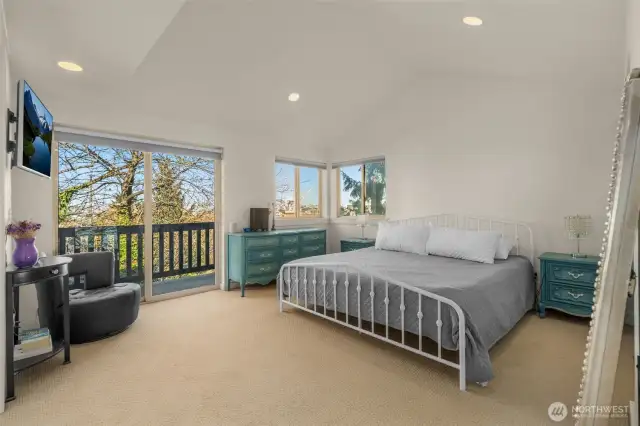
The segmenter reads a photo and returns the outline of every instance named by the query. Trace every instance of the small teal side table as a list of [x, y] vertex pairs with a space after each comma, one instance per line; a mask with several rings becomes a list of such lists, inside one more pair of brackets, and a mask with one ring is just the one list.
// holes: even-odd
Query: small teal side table
[[591, 315], [594, 295], [594, 285], [599, 258], [595, 256], [589, 256], [581, 258], [575, 258], [568, 254], [547, 252], [540, 256], [541, 290], [538, 312], [540, 317], [544, 319], [546, 308], [555, 309], [576, 316], [587, 317]]
[[351, 239], [341, 239], [341, 252], [353, 251], [361, 249], [368, 247], [375, 246], [375, 239], [370, 239], [355, 238]]

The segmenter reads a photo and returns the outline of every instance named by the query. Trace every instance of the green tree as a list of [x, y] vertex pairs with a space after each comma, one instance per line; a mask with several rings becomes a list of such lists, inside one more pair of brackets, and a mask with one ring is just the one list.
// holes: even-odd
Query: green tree
[[[144, 167], [144, 155], [141, 151], [59, 142], [59, 227], [130, 225], [143, 224]], [[164, 223], [215, 221], [213, 187], [214, 173], [212, 160], [204, 158], [154, 153], [152, 158], [153, 168], [153, 195], [158, 208], [154, 211], [154, 223]], [[156, 210], [162, 215], [156, 218]]]
[[[364, 210], [365, 214], [384, 215], [386, 212], [386, 171], [384, 162], [371, 162], [362, 166], [359, 170], [361, 172], [363, 166], [365, 169], [365, 191]], [[352, 178], [341, 169], [341, 174], [344, 190], [349, 192], [350, 199], [346, 208], [342, 206], [342, 215], [356, 215], [361, 214], [362, 202], [362, 184], [361, 180]]]
[[154, 208], [153, 217], [155, 222], [168, 224], [175, 223], [181, 223], [185, 209], [185, 202], [183, 193], [180, 182], [176, 176], [176, 172], [169, 159], [165, 157], [162, 157], [157, 160], [157, 167], [158, 173], [154, 173]]
[[137, 188], [137, 179], [144, 160], [144, 154], [139, 151], [128, 151], [130, 154], [130, 158], [124, 165], [119, 176], [120, 186], [120, 191], [115, 198], [113, 205], [116, 215], [116, 225], [130, 225], [141, 222], [142, 210], [139, 198], [143, 194], [142, 190]]

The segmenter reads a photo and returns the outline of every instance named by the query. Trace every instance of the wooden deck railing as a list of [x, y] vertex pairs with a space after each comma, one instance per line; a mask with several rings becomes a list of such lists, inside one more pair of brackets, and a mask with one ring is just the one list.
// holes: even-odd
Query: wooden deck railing
[[[153, 238], [153, 278], [162, 278], [191, 273], [215, 270], [215, 225], [213, 221], [202, 223], [168, 224], [156, 224], [152, 226]], [[100, 251], [110, 251], [114, 253], [118, 272], [116, 282], [135, 281], [144, 281], [143, 255], [144, 251], [144, 225], [133, 225], [131, 226], [117, 226], [58, 228], [58, 254]]]

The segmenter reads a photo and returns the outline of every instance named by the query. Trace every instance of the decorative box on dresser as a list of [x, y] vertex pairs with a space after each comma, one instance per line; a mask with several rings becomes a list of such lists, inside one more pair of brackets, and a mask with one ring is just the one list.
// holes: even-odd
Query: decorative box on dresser
[[240, 282], [241, 294], [244, 298], [245, 284], [260, 284], [265, 285], [276, 279], [282, 265], [293, 260], [317, 255], [326, 254], [326, 229], [299, 229], [295, 230], [288, 230], [261, 232], [231, 233], [227, 235], [227, 288], [230, 288], [230, 281]]
[[541, 290], [538, 310], [540, 318], [544, 318], [546, 309], [556, 309], [572, 315], [587, 317], [591, 315], [594, 295], [594, 285], [599, 258], [595, 256], [577, 257], [568, 254], [547, 252], [540, 256]]
[[375, 239], [357, 238], [350, 239], [341, 239], [341, 252], [345, 252], [357, 250], [369, 247], [375, 246]]

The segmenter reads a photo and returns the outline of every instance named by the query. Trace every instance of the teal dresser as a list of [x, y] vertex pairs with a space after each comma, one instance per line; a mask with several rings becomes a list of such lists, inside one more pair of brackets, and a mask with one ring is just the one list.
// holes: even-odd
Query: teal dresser
[[341, 252], [344, 252], [358, 250], [363, 248], [375, 246], [375, 239], [352, 238], [354, 239], [341, 239]]
[[227, 288], [230, 288], [230, 281], [240, 282], [241, 294], [244, 298], [245, 285], [250, 283], [265, 285], [276, 279], [282, 265], [293, 260], [317, 255], [326, 254], [326, 229], [300, 229], [296, 230], [288, 230], [264, 232], [232, 233], [227, 235]]
[[556, 309], [572, 315], [587, 317], [591, 315], [594, 295], [594, 285], [599, 257], [591, 256], [580, 258], [573, 258], [570, 254], [550, 253], [540, 255], [541, 289], [538, 311], [540, 317], [544, 318], [546, 309]]

